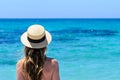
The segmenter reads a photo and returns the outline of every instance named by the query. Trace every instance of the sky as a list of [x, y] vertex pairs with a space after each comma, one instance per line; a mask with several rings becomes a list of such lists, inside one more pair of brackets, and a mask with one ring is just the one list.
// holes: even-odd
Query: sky
[[1, 0], [0, 3], [0, 18], [120, 18], [120, 0]]

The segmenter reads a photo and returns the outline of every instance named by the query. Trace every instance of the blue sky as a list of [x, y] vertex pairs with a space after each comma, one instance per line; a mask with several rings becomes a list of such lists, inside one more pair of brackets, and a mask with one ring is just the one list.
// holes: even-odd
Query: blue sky
[[0, 3], [0, 18], [120, 18], [120, 0], [1, 0]]

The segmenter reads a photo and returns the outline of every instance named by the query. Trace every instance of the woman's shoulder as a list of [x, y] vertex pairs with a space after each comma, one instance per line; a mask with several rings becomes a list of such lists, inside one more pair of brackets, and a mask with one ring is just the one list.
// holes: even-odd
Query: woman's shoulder
[[52, 73], [54, 70], [55, 69], [58, 67], [58, 61], [57, 60], [53, 58], [47, 57], [44, 65], [44, 72], [48, 72]]
[[48, 57], [47, 56], [46, 61], [54, 65], [57, 64], [58, 64], [58, 63], [57, 59], [52, 58]]
[[23, 64], [25, 60], [24, 58], [22, 59], [21, 59], [17, 62], [16, 66], [19, 67], [21, 67]]
[[56, 67], [57, 65], [58, 67], [58, 61], [56, 59], [47, 57], [46, 60], [45, 65], [44, 66], [48, 68], [52, 68], [51, 69]]

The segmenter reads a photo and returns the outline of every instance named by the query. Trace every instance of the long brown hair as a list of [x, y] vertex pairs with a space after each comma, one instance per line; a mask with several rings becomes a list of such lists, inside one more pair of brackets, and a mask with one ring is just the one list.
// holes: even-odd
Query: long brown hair
[[46, 58], [45, 53], [46, 47], [38, 49], [34, 49], [26, 47], [25, 48], [24, 50], [25, 54], [25, 61], [26, 65], [25, 63], [26, 68], [26, 72], [28, 76], [28, 79], [31, 80], [41, 80], [41, 79], [43, 68], [44, 63]]

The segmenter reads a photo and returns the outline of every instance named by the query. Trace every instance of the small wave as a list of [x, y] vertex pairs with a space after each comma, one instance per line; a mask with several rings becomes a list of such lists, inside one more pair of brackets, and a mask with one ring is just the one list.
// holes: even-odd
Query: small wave
[[0, 29], [0, 33], [4, 32], [4, 30]]
[[18, 62], [16, 61], [11, 60], [9, 61], [1, 60], [0, 63], [0, 65], [14, 65]]
[[0, 44], [6, 43], [11, 44], [15, 43], [20, 41], [20, 36], [22, 33], [22, 31], [13, 31], [9, 32], [5, 31], [7, 32], [1, 32], [0, 35]]
[[[51, 31], [51, 33], [56, 34], [62, 35], [67, 34], [71, 34], [69, 35], [73, 34], [77, 34], [75, 35], [79, 34], [79, 37], [87, 36], [91, 36], [95, 37], [99, 36], [103, 37], [103, 36], [107, 37], [108, 36], [115, 36], [118, 32], [119, 31], [109, 30], [104, 30], [90, 29], [82, 29], [76, 28], [72, 29], [74, 28], [70, 28], [68, 29], [61, 30], [55, 31]], [[81, 34], [81, 35], [80, 36], [80, 34]]]

